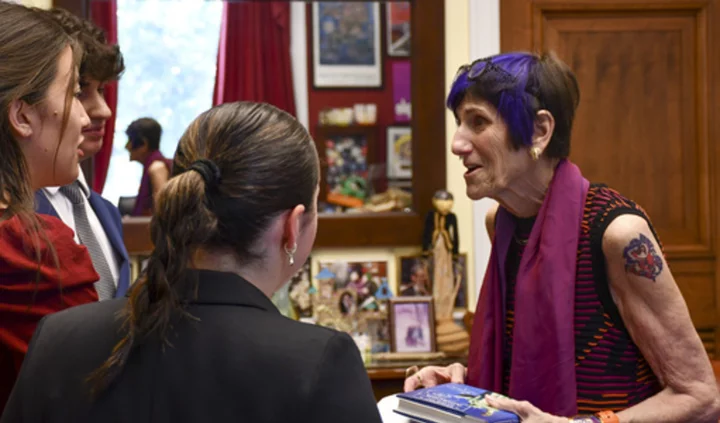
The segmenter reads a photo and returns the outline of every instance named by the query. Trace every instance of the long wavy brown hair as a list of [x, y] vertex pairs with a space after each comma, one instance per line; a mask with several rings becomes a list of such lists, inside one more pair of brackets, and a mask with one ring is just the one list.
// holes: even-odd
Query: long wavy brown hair
[[[6, 207], [0, 218], [4, 220], [15, 216], [21, 220], [34, 241], [28, 248], [32, 249], [40, 263], [40, 255], [39, 243], [41, 238], [45, 238], [44, 233], [34, 212], [34, 196], [29, 169], [19, 143], [13, 134], [9, 118], [9, 107], [14, 100], [21, 100], [30, 105], [35, 105], [43, 100], [56, 75], [60, 56], [68, 46], [73, 48], [75, 63], [79, 64], [82, 51], [54, 20], [41, 10], [28, 8], [21, 5], [0, 1], [0, 158], [0, 199]], [[62, 136], [67, 126], [76, 82], [74, 75], [68, 85], [61, 129], [61, 134], [55, 154], [57, 156]]]

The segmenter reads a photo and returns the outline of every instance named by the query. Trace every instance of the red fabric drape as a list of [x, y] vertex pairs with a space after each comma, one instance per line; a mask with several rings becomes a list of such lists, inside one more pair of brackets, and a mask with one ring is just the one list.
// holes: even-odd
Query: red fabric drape
[[236, 101], [252, 101], [269, 103], [295, 116], [296, 112], [292, 77], [290, 47], [290, 2], [264, 2], [224, 2], [217, 65], [217, 70], [213, 101], [213, 105]]
[[[102, 193], [106, 179], [112, 153], [113, 141], [115, 129], [115, 118], [117, 107], [117, 81], [113, 81], [105, 85], [105, 99], [112, 113], [112, 117], [107, 121], [102, 149], [94, 156], [93, 169], [93, 176], [92, 189], [97, 192]], [[117, 44], [117, 6], [115, 0], [95, 0], [90, 3], [90, 10], [91, 20], [98, 26], [103, 29], [106, 33], [108, 43], [113, 44]]]

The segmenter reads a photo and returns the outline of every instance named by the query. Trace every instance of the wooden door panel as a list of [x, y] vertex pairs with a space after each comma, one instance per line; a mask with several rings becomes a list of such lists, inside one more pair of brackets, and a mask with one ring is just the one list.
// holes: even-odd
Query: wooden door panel
[[700, 212], [706, 209], [709, 201], [707, 174], [698, 170], [708, 167], [707, 141], [697, 137], [696, 124], [697, 93], [701, 88], [696, 69], [698, 47], [694, 36], [695, 20], [689, 16], [671, 17], [607, 16], [606, 12], [599, 18], [590, 13], [581, 18], [564, 16], [558, 13], [543, 17], [539, 28], [544, 50], [553, 50], [572, 67], [576, 74], [581, 91], [581, 103], [574, 127], [571, 159], [577, 163], [590, 180], [606, 182], [643, 206], [651, 216], [669, 254], [687, 251], [710, 254], [707, 214]]
[[501, 47], [503, 51], [524, 50], [553, 51], [572, 68], [578, 79], [581, 97], [573, 131], [571, 158], [591, 181], [606, 183], [640, 204], [648, 213], [663, 242], [670, 266], [690, 309], [693, 320], [709, 352], [714, 353], [718, 337], [718, 262], [716, 258], [718, 234], [718, 179], [720, 128], [718, 80], [720, 72], [720, 0], [574, 0], [502, 0], [501, 5]]

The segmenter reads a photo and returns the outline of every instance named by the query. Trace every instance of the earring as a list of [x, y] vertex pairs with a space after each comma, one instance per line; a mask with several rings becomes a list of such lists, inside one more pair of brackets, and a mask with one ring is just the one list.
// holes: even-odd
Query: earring
[[288, 257], [288, 262], [290, 266], [294, 265], [294, 255], [297, 249], [297, 243], [294, 243], [292, 248], [290, 250], [287, 245], [287, 243], [284, 247], [284, 249]]
[[534, 147], [530, 149], [530, 153], [531, 157], [534, 161], [537, 161], [539, 159], [541, 152], [540, 148], [538, 147]]

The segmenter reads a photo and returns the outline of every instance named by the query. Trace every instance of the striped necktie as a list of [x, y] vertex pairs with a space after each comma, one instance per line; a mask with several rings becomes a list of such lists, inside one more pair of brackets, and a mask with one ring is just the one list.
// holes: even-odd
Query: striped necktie
[[100, 300], [112, 299], [114, 297], [116, 290], [115, 282], [108, 263], [100, 245], [90, 225], [85, 206], [86, 196], [84, 192], [77, 181], [72, 184], [61, 187], [60, 190], [71, 202], [73, 206], [73, 213], [75, 224], [75, 229], [81, 244], [85, 246], [90, 254], [93, 265], [100, 278], [94, 285], [98, 294]]

